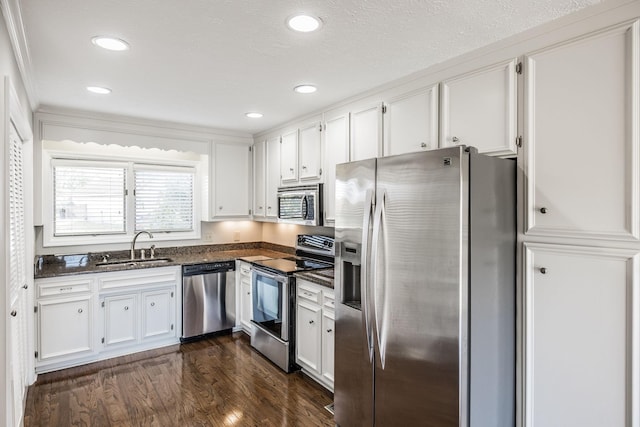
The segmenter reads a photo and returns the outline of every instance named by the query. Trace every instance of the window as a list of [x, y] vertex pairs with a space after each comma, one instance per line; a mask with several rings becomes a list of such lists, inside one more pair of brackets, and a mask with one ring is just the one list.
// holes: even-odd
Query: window
[[51, 159], [52, 185], [52, 232], [45, 233], [50, 237], [47, 243], [57, 245], [95, 242], [100, 243], [127, 241], [134, 233], [144, 230], [155, 232], [173, 233], [171, 238], [197, 238], [199, 233], [196, 212], [196, 167], [169, 166], [131, 162], [116, 162], [70, 159]]
[[101, 164], [97, 162], [56, 161], [53, 168], [54, 194], [54, 236], [126, 233], [126, 180], [127, 164], [119, 165]]
[[160, 231], [188, 231], [193, 230], [194, 169], [163, 168], [147, 166], [136, 166], [134, 170], [135, 180], [135, 230]]

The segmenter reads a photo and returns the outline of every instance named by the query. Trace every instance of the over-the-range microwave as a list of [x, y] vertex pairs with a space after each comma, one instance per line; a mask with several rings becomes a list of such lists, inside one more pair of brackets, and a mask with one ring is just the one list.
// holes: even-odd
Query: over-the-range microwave
[[323, 210], [322, 197], [323, 189], [322, 184], [315, 184], [313, 185], [307, 185], [284, 187], [278, 187], [278, 222], [303, 225], [322, 226], [322, 214]]

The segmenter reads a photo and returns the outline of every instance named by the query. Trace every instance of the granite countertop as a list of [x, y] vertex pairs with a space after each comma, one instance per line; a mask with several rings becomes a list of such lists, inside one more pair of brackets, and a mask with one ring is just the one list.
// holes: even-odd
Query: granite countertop
[[42, 278], [69, 275], [129, 270], [136, 269], [195, 264], [207, 262], [228, 261], [250, 257], [263, 256], [271, 258], [283, 258], [295, 254], [294, 248], [262, 242], [252, 243], [190, 246], [184, 247], [158, 248], [155, 252], [155, 259], [167, 258], [171, 261], [159, 263], [143, 263], [132, 265], [126, 263], [101, 266], [96, 265], [102, 262], [105, 255], [109, 254], [109, 261], [130, 259], [130, 251], [113, 251], [67, 255], [42, 255], [35, 258], [35, 279]]
[[334, 268], [329, 268], [331, 269], [326, 269], [295, 273], [294, 276], [300, 278], [307, 280], [310, 282], [318, 284], [330, 288], [334, 288]]

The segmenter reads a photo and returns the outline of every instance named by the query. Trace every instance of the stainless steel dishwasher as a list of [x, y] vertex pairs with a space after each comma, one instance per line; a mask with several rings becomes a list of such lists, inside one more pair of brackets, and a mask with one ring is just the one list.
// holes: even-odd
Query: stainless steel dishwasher
[[181, 340], [189, 339], [206, 334], [233, 329], [235, 325], [236, 314], [235, 277], [235, 261], [224, 261], [190, 265], [184, 265], [182, 269], [183, 279], [183, 288], [182, 299], [183, 303], [182, 316], [182, 335]]

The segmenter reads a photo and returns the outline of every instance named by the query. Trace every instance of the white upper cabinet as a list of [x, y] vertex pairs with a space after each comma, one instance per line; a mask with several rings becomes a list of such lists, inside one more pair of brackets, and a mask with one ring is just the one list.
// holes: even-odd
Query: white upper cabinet
[[382, 155], [382, 103], [376, 103], [364, 106], [361, 108], [354, 108], [351, 113], [351, 137], [350, 139], [351, 161], [354, 161], [378, 157]]
[[345, 112], [340, 114], [331, 115], [327, 115], [325, 119], [324, 140], [323, 148], [324, 150], [324, 206], [325, 210], [324, 217], [325, 224], [333, 224], [335, 220], [335, 193], [336, 165], [342, 163], [349, 162], [349, 114]]
[[255, 142], [253, 146], [253, 216], [257, 219], [265, 217], [266, 207], [265, 202], [266, 190], [266, 141]]
[[212, 187], [214, 193], [211, 197], [212, 202], [211, 219], [248, 218], [250, 214], [250, 165], [251, 159], [248, 145], [228, 143], [213, 143], [212, 166], [213, 170], [210, 175], [214, 180]]
[[384, 156], [434, 149], [438, 147], [438, 84], [391, 99], [385, 103], [386, 110], [384, 114]]
[[299, 129], [299, 137], [298, 141], [299, 151], [299, 177], [300, 181], [319, 180], [322, 172], [321, 161], [321, 122], [314, 122]]
[[279, 137], [275, 137], [267, 139], [266, 144], [266, 160], [265, 164], [266, 190], [265, 201], [266, 207], [265, 216], [268, 218], [277, 218], [277, 189], [280, 184], [280, 141]]
[[321, 159], [321, 125], [320, 121], [315, 121], [301, 126], [297, 129], [281, 136], [280, 159], [281, 181], [283, 185], [288, 185], [300, 182], [319, 181], [322, 172]]
[[524, 250], [525, 265], [524, 348], [524, 427], [563, 426], [597, 427], [602, 426], [635, 426], [639, 397], [639, 374], [637, 369], [639, 360], [640, 294], [638, 271], [640, 256], [635, 250], [621, 250], [526, 243]]
[[441, 82], [441, 98], [440, 117], [441, 121], [440, 138], [440, 147], [459, 145], [473, 146], [481, 153], [499, 156], [517, 156], [516, 140], [517, 124], [517, 87], [516, 68], [517, 60], [513, 59]]
[[639, 25], [636, 21], [528, 54], [524, 63], [525, 95], [524, 127], [525, 213], [525, 232], [531, 235], [620, 240], [635, 240], [639, 238], [638, 188], [639, 122], [640, 113], [638, 106], [640, 97], [638, 82], [640, 74]]
[[280, 159], [280, 169], [281, 181], [283, 184], [290, 183], [294, 183], [298, 181], [298, 131], [294, 130], [281, 136]]

